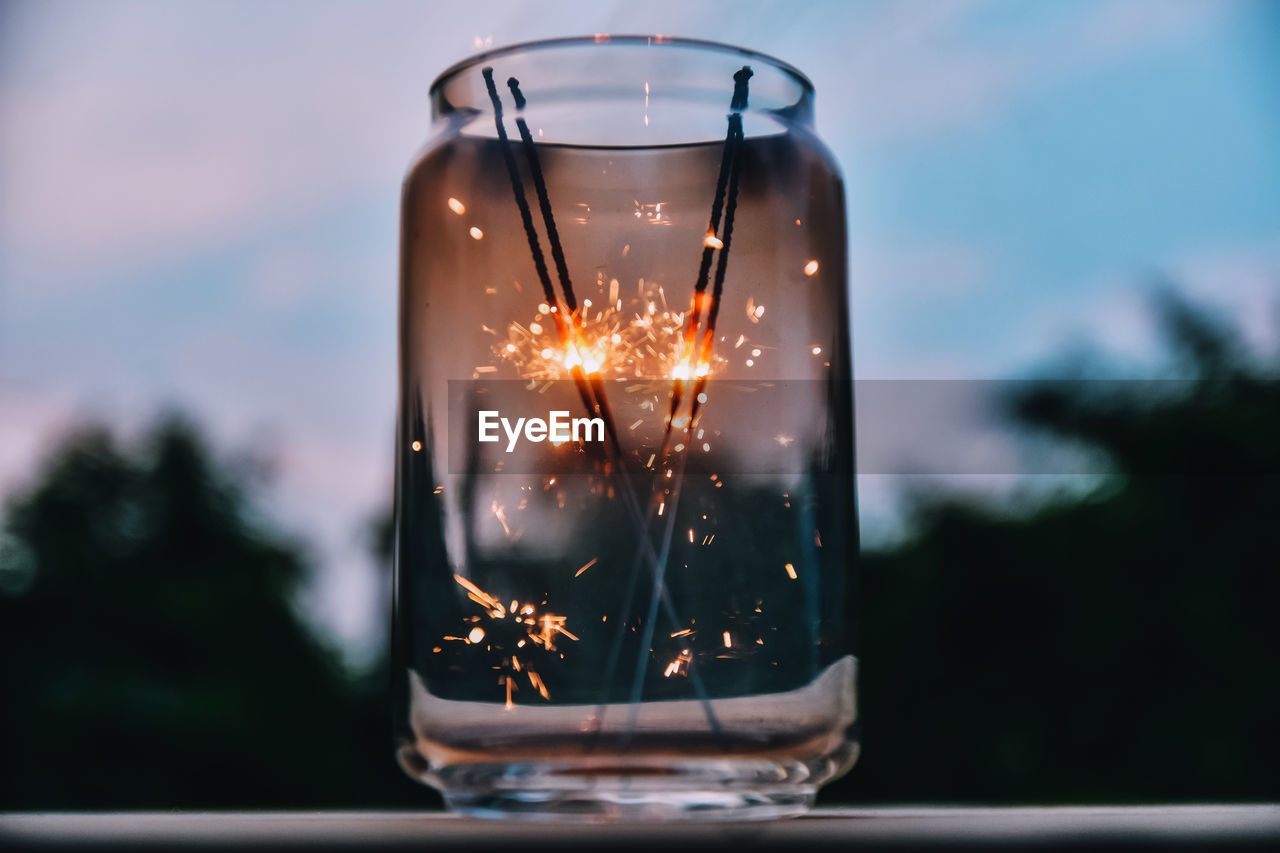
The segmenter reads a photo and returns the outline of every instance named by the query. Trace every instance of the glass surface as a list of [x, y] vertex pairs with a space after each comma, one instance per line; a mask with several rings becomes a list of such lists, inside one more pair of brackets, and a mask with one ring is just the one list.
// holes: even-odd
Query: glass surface
[[857, 753], [853, 601], [857, 549], [843, 190], [835, 162], [811, 131], [812, 88], [801, 74], [773, 59], [727, 47], [667, 38], [594, 39], [537, 43], [495, 52], [445, 72], [432, 89], [437, 131], [407, 175], [403, 198], [400, 415], [398, 436], [395, 667], [398, 757], [408, 773], [441, 789], [449, 806], [471, 813], [539, 817], [766, 817], [798, 813], [810, 804], [817, 786], [848, 769]]

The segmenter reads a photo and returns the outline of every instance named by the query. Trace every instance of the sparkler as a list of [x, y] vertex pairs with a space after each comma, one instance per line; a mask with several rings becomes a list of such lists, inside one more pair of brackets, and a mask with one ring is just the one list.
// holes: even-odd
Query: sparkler
[[[707, 323], [702, 338], [698, 363], [700, 367], [708, 362], [713, 346], [715, 330], [721, 303], [733, 230], [739, 188], [740, 166], [740, 151], [744, 137], [741, 112], [747, 105], [747, 85], [752, 73], [749, 67], [745, 67], [734, 75], [735, 89], [729, 120], [729, 136], [725, 148], [733, 147], [733, 158], [730, 170], [728, 193], [722, 241], [718, 259], [712, 296], [708, 310]], [[696, 422], [707, 379], [707, 372], [700, 370], [697, 375], [690, 415], [690, 423]]]
[[[503, 120], [503, 107], [494, 80], [492, 67], [481, 71], [494, 109], [495, 124], [512, 188], [535, 263], [535, 267], [566, 358], [565, 364], [587, 410], [604, 420], [606, 433], [616, 448], [620, 448], [613, 422], [599, 377], [585, 372], [580, 353], [584, 340], [571, 280], [560, 242], [535, 145], [523, 118], [517, 118], [517, 124], [533, 179], [541, 213], [551, 247], [570, 321], [566, 319], [552, 284], [513, 153], [510, 148]], [[514, 77], [507, 81], [519, 110], [526, 102]]]
[[[685, 333], [684, 347], [689, 363], [673, 383], [668, 419], [668, 433], [663, 446], [670, 440], [670, 428], [680, 426], [677, 415], [683, 399], [684, 383], [692, 378], [696, 383], [695, 394], [687, 424], [692, 424], [696, 417], [699, 404], [696, 398], [705, 386], [710, 367], [709, 361], [724, 283], [732, 234], [740, 172], [739, 151], [743, 138], [741, 111], [747, 108], [748, 84], [753, 72], [747, 65], [734, 74], [735, 87], [730, 106], [729, 127], [723, 151], [709, 222]], [[713, 291], [709, 299], [706, 294], [713, 257], [719, 251]], [[699, 342], [698, 336], [704, 310], [707, 317], [706, 328]], [[717, 237], [723, 212], [724, 228], [722, 236]]]
[[[701, 342], [698, 361], [673, 379], [667, 426], [660, 455], [665, 456], [673, 428], [692, 428], [710, 367], [709, 358], [714, 338], [714, 327], [725, 276], [738, 188], [738, 149], [742, 140], [742, 112], [747, 106], [747, 86], [752, 73], [750, 67], [745, 66], [734, 74], [735, 86], [730, 108], [729, 127], [724, 148], [698, 277], [686, 326], [684, 348], [691, 358], [702, 311], [707, 310], [707, 329]], [[686, 454], [680, 454], [678, 463], [681, 477], [674, 482], [669, 499], [672, 506], [665, 525], [662, 549], [645, 623], [645, 633], [638, 656], [631, 697], [631, 730], [638, 716], [638, 704], [642, 688], [644, 667], [653, 636], [659, 599], [665, 589], [666, 564], [675, 523]], [[684, 383], [692, 377], [697, 383], [689, 418], [678, 419]], [[716, 273], [716, 281], [709, 303], [705, 294], [713, 253], [720, 252]], [[723, 236], [716, 238], [727, 189], [729, 193]]]

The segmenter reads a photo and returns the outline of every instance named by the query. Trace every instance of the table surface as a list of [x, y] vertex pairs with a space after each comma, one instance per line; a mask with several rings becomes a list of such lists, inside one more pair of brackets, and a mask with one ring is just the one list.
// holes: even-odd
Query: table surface
[[0, 814], [0, 849], [173, 849], [286, 848], [456, 850], [556, 851], [656, 849], [663, 846], [685, 849], [750, 851], [789, 848], [795, 853], [817, 849], [940, 849], [1005, 847], [1057, 849], [1103, 846], [1131, 849], [1280, 849], [1280, 804], [1116, 807], [952, 808], [921, 807], [820, 809], [796, 819], [764, 822], [609, 824], [544, 823], [468, 819], [442, 813], [400, 812], [217, 812]]

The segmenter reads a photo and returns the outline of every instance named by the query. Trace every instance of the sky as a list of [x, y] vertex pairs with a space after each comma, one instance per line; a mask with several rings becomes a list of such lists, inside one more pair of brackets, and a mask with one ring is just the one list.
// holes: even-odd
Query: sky
[[[427, 89], [437, 72], [482, 48], [574, 33], [663, 33], [734, 43], [790, 61], [814, 80], [818, 131], [841, 163], [847, 183], [855, 366], [859, 379], [988, 379], [1050, 374], [1063, 352], [1099, 347], [1121, 375], [1152, 376], [1163, 370], [1146, 300], [1160, 278], [1238, 321], [1252, 346], [1277, 352], [1280, 313], [1280, 5], [1262, 0], [1045, 0], [1041, 2], [508, 2], [73, 2], [0, 4], [0, 495], [27, 483], [62, 429], [93, 417], [134, 433], [164, 409], [181, 408], [205, 424], [220, 447], [248, 448], [274, 459], [275, 478], [261, 501], [273, 518], [313, 544], [321, 574], [305, 606], [358, 659], [376, 644], [387, 609], [367, 564], [366, 524], [389, 504], [392, 477], [399, 186], [412, 155], [431, 134]], [[882, 478], [861, 478], [864, 513], [890, 513], [896, 484]]]

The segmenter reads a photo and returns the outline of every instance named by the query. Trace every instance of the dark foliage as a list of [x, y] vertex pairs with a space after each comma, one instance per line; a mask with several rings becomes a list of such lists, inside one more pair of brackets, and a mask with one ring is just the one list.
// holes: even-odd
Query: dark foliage
[[926, 501], [919, 509], [915, 535], [900, 548], [863, 555], [865, 756], [852, 774], [827, 793], [832, 799], [1087, 802], [1173, 800], [1273, 800], [1280, 795], [1280, 680], [1276, 676], [1280, 637], [1280, 476], [1280, 387], [1273, 368], [1250, 362], [1230, 328], [1166, 294], [1158, 303], [1164, 327], [1187, 382], [1044, 385], [1008, 401], [1017, 421], [1107, 453], [1118, 472], [1087, 499], [1062, 499], [1012, 517], [945, 500]]
[[12, 500], [6, 513], [0, 591], [0, 638], [4, 692], [0, 722], [0, 809], [334, 805], [390, 801], [414, 792], [391, 762], [387, 712], [379, 690], [359, 690], [299, 619], [291, 603], [307, 573], [299, 546], [251, 523], [243, 491], [210, 455], [191, 424], [171, 418], [157, 427], [139, 449], [121, 448], [103, 428], [83, 429], [65, 442], [34, 488]]

